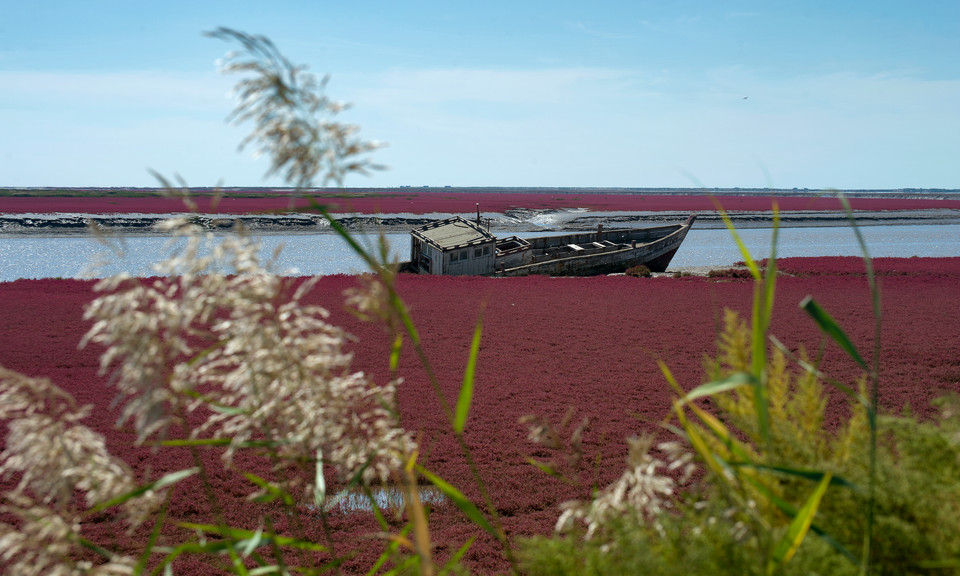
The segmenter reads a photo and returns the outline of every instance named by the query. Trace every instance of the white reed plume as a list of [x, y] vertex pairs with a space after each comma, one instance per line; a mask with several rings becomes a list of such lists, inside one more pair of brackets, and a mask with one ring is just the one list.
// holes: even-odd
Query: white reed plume
[[80, 525], [78, 518], [69, 514], [62, 515], [48, 507], [34, 503], [28, 497], [11, 498], [0, 509], [5, 514], [17, 518], [17, 527], [0, 522], [0, 565], [10, 574], [21, 576], [103, 576], [126, 575], [134, 573], [135, 560], [131, 557], [115, 555], [105, 562], [95, 565], [88, 561], [78, 560], [80, 545], [78, 540]]
[[[76, 490], [85, 493], [86, 507], [91, 507], [131, 491], [136, 487], [134, 474], [127, 464], [109, 453], [103, 437], [79, 422], [89, 414], [91, 406], [77, 407], [74, 398], [45, 379], [29, 377], [0, 367], [0, 419], [6, 423], [7, 431], [4, 448], [0, 455], [0, 474], [6, 477], [14, 475], [19, 479], [16, 488], [5, 496], [29, 494], [43, 505], [51, 505], [62, 511], [72, 506]], [[148, 493], [145, 497], [128, 501], [128, 510], [134, 523], [138, 523], [149, 509], [149, 501], [154, 494]]]
[[[115, 574], [128, 573], [133, 561], [118, 557], [105, 564], [95, 566], [75, 560], [80, 546], [79, 512], [133, 491], [136, 486], [134, 473], [123, 461], [109, 454], [103, 437], [78, 422], [89, 414], [90, 406], [78, 407], [73, 397], [45, 379], [33, 378], [0, 367], [0, 419], [6, 423], [7, 434], [0, 458], [0, 476], [17, 478], [16, 487], [0, 496], [0, 511], [16, 520], [16, 526], [0, 521], [0, 561], [12, 574]], [[132, 527], [140, 524], [154, 508], [159, 496], [149, 490], [140, 497], [126, 500], [124, 507]], [[79, 491], [85, 496], [82, 505], [75, 497]]]
[[92, 302], [85, 315], [96, 322], [85, 339], [108, 347], [102, 358], [102, 370], [113, 368], [113, 378], [124, 399], [123, 418], [135, 420], [140, 440], [167, 429], [178, 409], [212, 408], [205, 423], [192, 432], [194, 436], [207, 435], [231, 439], [225, 458], [228, 463], [236, 450], [252, 439], [272, 442], [277, 455], [302, 461], [313, 459], [318, 452], [343, 475], [351, 475], [363, 468], [366, 481], [378, 477], [385, 481], [414, 445], [392, 412], [396, 383], [374, 384], [362, 373], [351, 371], [352, 356], [343, 349], [349, 335], [326, 322], [327, 310], [301, 302], [315, 283], [307, 280], [294, 292], [291, 280], [279, 278], [259, 263], [259, 245], [242, 234], [217, 241], [188, 222], [178, 221], [166, 226], [187, 237], [185, 248], [158, 267], [169, 276], [152, 281], [106, 280], [97, 289], [113, 291]]
[[562, 512], [556, 526], [557, 531], [568, 531], [576, 521], [582, 522], [587, 526], [586, 538], [590, 538], [614, 518], [632, 517], [641, 522], [652, 522], [659, 528], [657, 517], [672, 506], [672, 501], [678, 482], [667, 473], [680, 467], [684, 468], [684, 480], [689, 477], [690, 462], [688, 456], [676, 453], [673, 445], [663, 444], [659, 447], [669, 455], [666, 461], [654, 457], [651, 453], [653, 438], [650, 434], [639, 437], [628, 438], [629, 450], [626, 469], [620, 478], [604, 489], [589, 503], [574, 501], [566, 502], [561, 505]]

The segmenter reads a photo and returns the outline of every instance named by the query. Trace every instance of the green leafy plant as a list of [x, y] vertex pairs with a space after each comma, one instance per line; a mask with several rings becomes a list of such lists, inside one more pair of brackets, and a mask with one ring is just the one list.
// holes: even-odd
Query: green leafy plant
[[[670, 442], [660, 445], [663, 460], [653, 455], [649, 440], [637, 456], [632, 447], [628, 470], [634, 469], [631, 489], [608, 487], [589, 502], [566, 505], [581, 522], [553, 538], [533, 538], [522, 547], [523, 566], [532, 574], [607, 574], [638, 570], [653, 574], [868, 574], [924, 574], [959, 567], [960, 533], [953, 526], [960, 500], [960, 442], [955, 397], [942, 399], [942, 417], [935, 422], [919, 422], [911, 415], [878, 415], [879, 294], [868, 253], [851, 214], [851, 221], [863, 249], [876, 320], [874, 363], [870, 366], [834, 319], [809, 296], [800, 305], [825, 335], [864, 371], [864, 377], [852, 386], [832, 379], [803, 351], [795, 355], [770, 334], [776, 278], [777, 214], [774, 210], [773, 251], [763, 271], [740, 240], [728, 218], [723, 215], [755, 283], [752, 316], [749, 325], [735, 313], [727, 310], [716, 357], [706, 363], [707, 383], [684, 391], [663, 362], [660, 368], [677, 394], [673, 409], [676, 424], [666, 426], [689, 447], [702, 474], [694, 484], [677, 490], [671, 471], [690, 464]], [[825, 419], [829, 388], [849, 400], [849, 417], [835, 429]], [[623, 514], [614, 497], [636, 502], [627, 509], [644, 513]], [[630, 496], [641, 487], [642, 499]]]

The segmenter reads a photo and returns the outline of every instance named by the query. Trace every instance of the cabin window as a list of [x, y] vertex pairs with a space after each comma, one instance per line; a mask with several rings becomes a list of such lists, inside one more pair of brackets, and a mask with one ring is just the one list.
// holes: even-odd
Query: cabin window
[[482, 250], [482, 255], [486, 256], [490, 254], [490, 246], [484, 246]]
[[480, 248], [476, 248], [474, 251], [474, 258], [478, 258], [482, 256], [483, 250]]

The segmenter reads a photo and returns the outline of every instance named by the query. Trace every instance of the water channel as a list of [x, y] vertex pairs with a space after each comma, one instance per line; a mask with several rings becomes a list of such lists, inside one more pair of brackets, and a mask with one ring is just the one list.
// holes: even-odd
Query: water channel
[[[22, 278], [68, 278], [101, 277], [123, 272], [138, 276], [153, 275], [153, 264], [168, 255], [171, 249], [169, 238], [158, 236], [131, 236], [113, 239], [105, 244], [90, 236], [51, 236], [42, 237], [0, 236], [0, 281], [11, 281]], [[287, 275], [309, 275], [354, 274], [364, 271], [363, 264], [341, 238], [333, 234], [281, 234], [260, 236], [262, 258], [269, 259], [279, 247], [279, 257], [273, 264], [274, 271]], [[960, 257], [960, 225], [884, 225], [861, 227], [872, 257]], [[781, 229], [778, 255], [782, 257], [859, 256], [861, 250], [850, 227], [797, 227]], [[697, 266], [726, 266], [743, 259], [727, 230], [693, 228], [672, 262], [670, 268]], [[770, 248], [771, 230], [766, 228], [741, 229], [740, 235], [755, 257], [767, 257]], [[409, 234], [387, 234], [393, 256], [401, 260], [409, 258]], [[376, 234], [357, 235], [362, 242], [372, 246], [376, 241]], [[522, 238], [544, 234], [530, 232], [516, 234]]]

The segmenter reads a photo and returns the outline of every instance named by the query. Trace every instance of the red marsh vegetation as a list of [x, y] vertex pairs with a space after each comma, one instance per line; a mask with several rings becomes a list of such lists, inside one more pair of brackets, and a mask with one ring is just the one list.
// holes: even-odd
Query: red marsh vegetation
[[[594, 211], [713, 211], [716, 207], [711, 197], [702, 195], [580, 194], [465, 192], [424, 192], [401, 190], [388, 192], [327, 195], [316, 196], [316, 201], [339, 213], [415, 213], [472, 213], [479, 202], [482, 211], [501, 213], [514, 208], [541, 209], [585, 208]], [[130, 213], [173, 213], [185, 211], [181, 200], [156, 196], [89, 195], [85, 196], [30, 197], [12, 196], [0, 197], [0, 213], [16, 214], [29, 213], [78, 213], [101, 214]], [[195, 197], [200, 212], [235, 214], [305, 209], [311, 205], [307, 199], [292, 199], [288, 193], [266, 194], [262, 192], [254, 194], [232, 193], [214, 205], [210, 196]], [[789, 196], [737, 196], [725, 195], [716, 197], [727, 211], [768, 211], [775, 199], [782, 211], [842, 211], [841, 203], [835, 197]], [[938, 209], [960, 209], [960, 200], [880, 198], [850, 198], [854, 210], [876, 211]]]
[[[668, 413], [671, 393], [655, 362], [663, 358], [687, 389], [702, 382], [704, 356], [713, 353], [722, 310], [729, 307], [748, 317], [753, 283], [743, 279], [598, 277], [588, 278], [466, 278], [403, 276], [398, 282], [446, 395], [455, 403], [477, 317], [483, 311], [484, 329], [476, 375], [476, 390], [465, 436], [510, 535], [550, 532], [563, 500], [588, 497], [591, 486], [606, 484], [621, 474], [626, 450], [625, 437], [656, 428]], [[153, 475], [189, 466], [189, 455], [171, 450], [153, 456], [148, 448], [133, 448], [130, 429], [115, 430], [114, 392], [97, 372], [99, 349], [76, 347], [86, 328], [81, 307], [93, 298], [90, 282], [67, 280], [23, 280], [0, 284], [0, 365], [35, 376], [48, 377], [84, 402], [96, 406], [87, 422], [106, 436], [110, 449], [142, 472], [150, 461]], [[876, 259], [883, 300], [880, 404], [889, 411], [908, 405], [921, 414], [931, 415], [930, 400], [946, 391], [960, 391], [960, 298], [960, 259]], [[810, 293], [831, 312], [865, 356], [872, 352], [873, 321], [863, 263], [855, 258], [781, 259], [772, 333], [793, 351], [803, 347], [815, 353], [823, 339], [797, 304]], [[409, 348], [401, 356], [399, 402], [404, 426], [419, 433], [422, 463], [479, 501], [479, 497], [426, 376]], [[558, 423], [572, 409], [574, 425], [589, 417], [584, 439], [584, 466], [568, 472], [582, 483], [578, 488], [550, 479], [527, 462], [527, 456], [548, 462], [559, 455], [529, 442], [520, 418], [531, 413]], [[309, 300], [329, 308], [332, 322], [344, 326], [357, 337], [354, 366], [381, 380], [388, 378], [389, 339], [380, 326], [362, 323], [343, 309], [342, 290], [358, 285], [356, 277], [334, 276], [321, 279]], [[370, 514], [335, 514], [330, 519], [340, 548], [362, 551], [345, 565], [347, 573], [367, 570], [381, 548], [365, 544], [361, 536], [378, 530]], [[478, 531], [452, 505], [440, 505], [430, 516], [438, 556], [444, 558]], [[224, 517], [237, 524], [253, 523], [262, 510], [242, 497], [250, 491], [237, 474], [224, 472], [211, 478], [224, 502]], [[196, 522], [212, 521], [193, 478], [179, 487], [169, 514], [172, 519]], [[507, 567], [494, 541], [481, 536], [466, 556], [475, 573], [504, 572]], [[821, 368], [841, 381], [852, 382], [861, 374], [833, 344], [826, 344]], [[137, 547], [105, 514], [92, 519], [89, 536], [101, 544]], [[209, 573], [211, 568], [193, 559], [176, 564], [181, 573]], [[309, 535], [323, 542], [323, 530], [315, 516], [303, 515]], [[240, 459], [237, 466], [268, 474], [263, 464]], [[218, 455], [211, 450], [204, 456], [217, 471]], [[835, 397], [834, 417], [843, 412], [844, 401]], [[277, 514], [277, 529], [284, 530], [287, 520]]]

